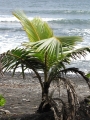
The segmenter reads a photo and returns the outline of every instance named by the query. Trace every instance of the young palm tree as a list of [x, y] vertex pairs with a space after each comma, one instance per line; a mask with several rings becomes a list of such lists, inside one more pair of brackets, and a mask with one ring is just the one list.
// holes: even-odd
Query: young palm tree
[[[49, 89], [51, 82], [55, 80], [57, 81], [60, 79], [63, 81], [67, 89], [68, 99], [69, 105], [74, 107], [72, 107], [71, 119], [73, 120], [73, 117], [75, 114], [76, 96], [75, 91], [71, 83], [65, 78], [64, 78], [62, 74], [66, 73], [69, 71], [71, 71], [79, 74], [84, 77], [84, 78], [90, 87], [89, 79], [80, 71], [76, 68], [66, 68], [65, 65], [70, 63], [71, 59], [70, 58], [76, 59], [78, 57], [83, 56], [87, 54], [87, 51], [90, 52], [90, 49], [86, 47], [87, 48], [83, 48], [75, 49], [75, 46], [77, 42], [81, 42], [83, 38], [74, 36], [65, 37], [61, 36], [62, 37], [55, 36], [52, 30], [46, 22], [45, 22], [40, 18], [34, 18], [33, 20], [29, 20], [23, 12], [19, 11], [16, 11], [12, 13], [15, 16], [19, 19], [29, 39], [29, 42], [23, 43], [24, 47], [25, 48], [18, 48], [7, 51], [2, 59], [3, 69], [6, 71], [13, 69], [13, 74], [14, 74], [17, 68], [20, 67], [22, 68], [22, 74], [24, 78], [24, 71], [28, 68], [33, 70], [37, 77], [41, 86], [42, 92], [42, 101], [39, 107], [38, 111], [40, 112], [44, 112], [50, 110], [51, 106], [54, 106], [54, 108], [57, 112], [57, 108], [53, 99], [49, 97]], [[39, 73], [39, 71], [42, 71], [44, 75], [44, 77], [43, 79]], [[65, 107], [65, 103], [60, 99], [59, 99], [62, 103], [65, 109]], [[68, 119], [68, 117], [64, 116], [63, 117], [63, 119]], [[63, 114], [65, 113], [65, 110], [64, 110]]]

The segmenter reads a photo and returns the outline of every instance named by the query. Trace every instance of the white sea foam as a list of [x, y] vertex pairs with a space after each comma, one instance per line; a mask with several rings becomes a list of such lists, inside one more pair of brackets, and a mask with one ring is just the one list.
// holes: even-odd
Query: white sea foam
[[41, 18], [45, 21], [55, 21], [60, 20], [64, 20], [64, 18]]
[[11, 16], [0, 16], [0, 22], [11, 22], [18, 21], [15, 17]]
[[[1, 16], [0, 17], [0, 22], [18, 22], [18, 19], [16, 17], [12, 16], [3, 15]], [[45, 21], [50, 21], [57, 20], [55, 21], [60, 20], [65, 19], [63, 18], [41, 18]], [[34, 18], [32, 17], [27, 17], [31, 20]]]

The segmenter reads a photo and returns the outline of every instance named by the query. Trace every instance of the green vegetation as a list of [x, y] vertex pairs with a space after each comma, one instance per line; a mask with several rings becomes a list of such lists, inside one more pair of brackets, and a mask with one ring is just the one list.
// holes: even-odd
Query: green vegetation
[[1, 95], [0, 96], [0, 106], [4, 106], [6, 102], [5, 98]]
[[[22, 73], [23, 77], [25, 77], [25, 73], [24, 73], [27, 68], [31, 69], [34, 72], [38, 79], [41, 86], [42, 94], [42, 101], [38, 109], [38, 112], [45, 112], [50, 110], [51, 106], [55, 109], [56, 113], [58, 112], [58, 108], [55, 105], [55, 101], [50, 97], [49, 96], [49, 88], [53, 80], [54, 81], [59, 81], [61, 80], [64, 84], [67, 90], [68, 98], [69, 108], [73, 108], [70, 110], [69, 116], [65, 109], [66, 105], [61, 99], [57, 99], [62, 103], [61, 115], [62, 114], [64, 118], [63, 119], [65, 120], [69, 118], [71, 115], [72, 120], [73, 120], [76, 110], [77, 99], [74, 88], [70, 81], [65, 78], [64, 76], [66, 73], [71, 71], [72, 72], [78, 73], [85, 79], [90, 87], [89, 80], [86, 76], [84, 76], [83, 72], [80, 71], [76, 68], [66, 68], [66, 65], [70, 63], [71, 62], [71, 58], [74, 59], [80, 58], [80, 56], [85, 56], [87, 53], [87, 51], [90, 52], [90, 50], [88, 47], [76, 49], [75, 46], [76, 46], [78, 42], [82, 42], [82, 38], [77, 36], [55, 36], [52, 30], [49, 25], [40, 18], [34, 18], [33, 20], [29, 20], [25, 14], [23, 12], [19, 11], [15, 11], [14, 13], [13, 11], [13, 15], [17, 17], [20, 21], [24, 30], [26, 33], [29, 39], [29, 41], [25, 43], [21, 44], [25, 47], [21, 48], [18, 48], [7, 51], [2, 59], [3, 69], [6, 71], [13, 69], [13, 75], [18, 67], [21, 67], [22, 69]], [[44, 76], [44, 78], [42, 78], [40, 73], [38, 72], [41, 71], [42, 71]]]

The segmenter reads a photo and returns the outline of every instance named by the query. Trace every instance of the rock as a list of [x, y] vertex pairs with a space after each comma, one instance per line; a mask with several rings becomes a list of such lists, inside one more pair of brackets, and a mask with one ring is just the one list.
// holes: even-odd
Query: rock
[[12, 113], [8, 110], [0, 109], [0, 116], [2, 114], [3, 115], [4, 114], [8, 115]]
[[22, 101], [30, 102], [30, 100], [28, 99], [22, 99]]

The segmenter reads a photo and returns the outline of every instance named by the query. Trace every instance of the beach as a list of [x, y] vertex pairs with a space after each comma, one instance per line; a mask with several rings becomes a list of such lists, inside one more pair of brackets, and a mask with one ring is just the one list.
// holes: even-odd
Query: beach
[[[1, 94], [5, 97], [6, 101], [6, 103], [4, 107], [0, 107], [1, 111], [3, 108], [3, 110], [7, 110], [11, 113], [9, 114], [32, 114], [36, 112], [41, 101], [41, 90], [38, 80], [34, 74], [30, 75], [29, 73], [26, 73], [26, 77], [24, 80], [20, 74], [21, 73], [15, 73], [17, 74], [13, 77], [12, 78], [12, 74], [11, 72], [4, 74], [4, 77], [1, 76], [0, 81], [0, 94]], [[87, 85], [85, 80], [81, 77], [77, 75], [78, 76], [70, 75], [67, 77], [72, 80], [74, 84], [73, 84], [75, 88], [77, 95], [80, 101], [84, 99], [86, 97], [90, 95], [90, 91]], [[62, 92], [60, 97], [64, 99], [62, 100], [66, 100], [65, 91], [61, 89]], [[55, 94], [56, 96], [57, 94], [57, 90]], [[51, 87], [50, 89], [53, 89], [54, 87], [53, 88]]]

